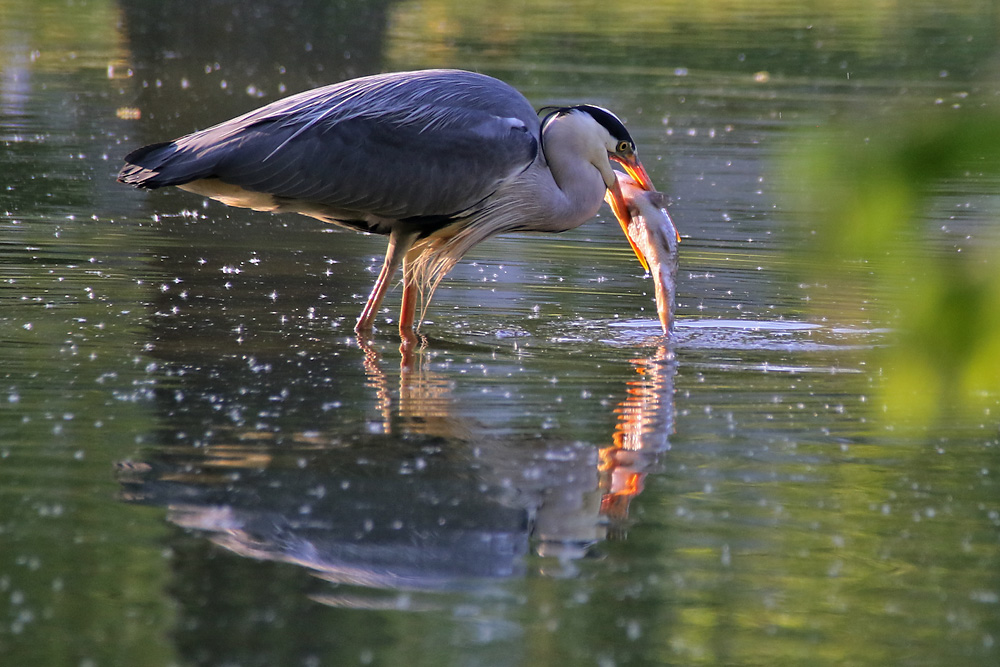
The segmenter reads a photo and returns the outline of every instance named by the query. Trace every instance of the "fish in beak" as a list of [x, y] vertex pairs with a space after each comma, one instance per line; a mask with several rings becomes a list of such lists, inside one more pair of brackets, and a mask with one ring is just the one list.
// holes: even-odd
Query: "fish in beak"
[[654, 190], [645, 188], [637, 178], [616, 171], [616, 186], [609, 189], [606, 197], [640, 262], [653, 278], [658, 316], [665, 335], [672, 329], [675, 300], [676, 274], [678, 265], [677, 250], [680, 237], [664, 205], [664, 195]]

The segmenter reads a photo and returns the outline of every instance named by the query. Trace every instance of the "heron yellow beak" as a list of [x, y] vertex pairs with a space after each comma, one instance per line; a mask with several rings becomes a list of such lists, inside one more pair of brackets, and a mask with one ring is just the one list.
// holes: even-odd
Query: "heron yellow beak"
[[[605, 198], [610, 205], [624, 233], [644, 270], [649, 271], [649, 266], [643, 254], [628, 234], [628, 224], [633, 219], [617, 177], [615, 183], [609, 188]], [[635, 183], [645, 190], [655, 190], [650, 177], [634, 152], [628, 155], [609, 154], [609, 158], [623, 167]]]
[[629, 234], [629, 225], [632, 221], [632, 214], [622, 192], [620, 181], [616, 178], [614, 184], [608, 188], [605, 199], [612, 209], [614, 214], [620, 225], [629, 243], [645, 271], [649, 272], [649, 266], [642, 252], [633, 240]]
[[636, 155], [633, 153], [627, 156], [615, 154], [610, 154], [610, 159], [620, 164], [632, 178], [643, 190], [656, 190], [648, 174]]

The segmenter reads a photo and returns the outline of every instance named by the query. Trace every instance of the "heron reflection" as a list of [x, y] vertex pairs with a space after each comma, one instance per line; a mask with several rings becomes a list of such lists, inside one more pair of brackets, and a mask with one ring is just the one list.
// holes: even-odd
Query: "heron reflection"
[[452, 589], [525, 574], [533, 549], [544, 572], [563, 572], [604, 538], [623, 537], [629, 502], [642, 491], [642, 481], [668, 447], [673, 425], [673, 358], [665, 345], [651, 356], [631, 362], [639, 377], [626, 384], [626, 396], [616, 408], [617, 424], [608, 446], [599, 450], [590, 443], [497, 437], [470, 419], [457, 417], [448, 376], [432, 369], [426, 358], [399, 373], [386, 371], [375, 349], [365, 361], [371, 389], [379, 396], [383, 432], [359, 434], [349, 441], [319, 432], [298, 433], [278, 446], [269, 434], [247, 429], [200, 448], [160, 446], [144, 460], [122, 464], [120, 479], [125, 500], [167, 507], [170, 522], [208, 536], [215, 544], [244, 557], [296, 564], [329, 581], [383, 591]]

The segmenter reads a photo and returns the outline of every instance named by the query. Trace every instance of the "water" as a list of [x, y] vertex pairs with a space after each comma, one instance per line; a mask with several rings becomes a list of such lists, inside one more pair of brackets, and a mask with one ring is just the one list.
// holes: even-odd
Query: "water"
[[[245, 3], [0, 2], [0, 285], [0, 655], [5, 665], [74, 665], [995, 664], [1000, 650], [1000, 513], [996, 411], [912, 431], [883, 418], [874, 352], [891, 342], [884, 318], [894, 307], [861, 279], [849, 293], [805, 281], [796, 243], [809, 228], [809, 212], [790, 211], [772, 166], [795, 149], [792, 132], [857, 116], [890, 118], [901, 109], [978, 104], [995, 94], [989, 59], [997, 47], [990, 3], [910, 3], [904, 8], [846, 2], [818, 11], [783, 2], [655, 3], [640, 10], [601, 3], [292, 3], [281, 10]], [[406, 364], [388, 324], [369, 347], [356, 341], [351, 328], [380, 262], [381, 240], [332, 230], [310, 220], [231, 210], [183, 192], [138, 193], [113, 182], [122, 157], [131, 148], [203, 127], [299, 89], [369, 72], [434, 66], [475, 68], [513, 82], [538, 105], [588, 99], [624, 115], [655, 182], [673, 198], [671, 212], [682, 232], [677, 331], [669, 343], [659, 336], [651, 288], [609, 213], [561, 237], [511, 236], [483, 243], [441, 285], [423, 330], [427, 344]], [[927, 216], [928, 228], [948, 227], [936, 251], [977, 242], [995, 187], [972, 177], [949, 184]], [[399, 290], [390, 293], [384, 318], [394, 318]]]

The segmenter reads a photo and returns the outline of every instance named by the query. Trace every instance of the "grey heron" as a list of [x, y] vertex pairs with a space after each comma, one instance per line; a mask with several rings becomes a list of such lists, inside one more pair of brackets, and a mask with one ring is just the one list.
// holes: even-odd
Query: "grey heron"
[[403, 288], [399, 327], [402, 337], [412, 337], [417, 297], [422, 297], [421, 318], [440, 280], [472, 246], [496, 234], [521, 231], [560, 232], [578, 227], [597, 213], [606, 192], [623, 229], [629, 213], [610, 162], [619, 163], [642, 189], [653, 189], [629, 132], [615, 114], [592, 104], [551, 108], [542, 120], [521, 92], [490, 76], [459, 70], [426, 70], [373, 75], [298, 93], [199, 132], [131, 151], [117, 179], [144, 189], [174, 186], [235, 206], [274, 212], [296, 212], [345, 227], [389, 236], [384, 264], [355, 328], [360, 334], [371, 331], [380, 305], [398, 267], [403, 266]]

